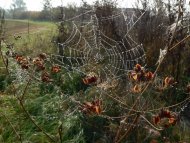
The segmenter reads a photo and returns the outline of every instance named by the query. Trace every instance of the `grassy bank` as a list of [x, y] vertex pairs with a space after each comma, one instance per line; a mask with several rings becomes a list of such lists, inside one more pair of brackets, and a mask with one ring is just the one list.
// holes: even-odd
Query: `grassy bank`
[[[1, 113], [0, 118], [1, 125], [0, 126], [0, 143], [16, 143], [21, 141], [26, 142], [49, 142], [42, 132], [37, 129], [26, 116], [26, 115], [21, 108], [16, 97], [15, 98], [11, 92], [13, 87], [12, 84], [16, 85], [17, 87], [17, 83], [22, 85], [19, 88], [17, 95], [20, 96], [23, 92], [22, 88], [25, 86], [25, 82], [21, 83], [16, 82], [11, 84], [12, 80], [12, 76], [8, 76], [5, 69], [5, 66], [2, 61], [2, 58], [0, 58], [0, 102], [1, 106], [0, 113]], [[56, 51], [56, 47], [52, 41], [52, 39], [57, 35], [57, 29], [56, 24], [48, 22], [41, 22], [22, 20], [5, 20], [5, 38], [6, 44], [13, 44], [16, 52], [20, 54], [29, 56], [34, 57], [43, 52], [48, 54], [52, 53]], [[35, 121], [47, 132], [56, 136], [55, 130], [58, 126], [58, 121], [56, 120], [50, 124], [48, 124], [50, 119], [45, 117], [44, 113], [47, 108], [51, 108], [47, 105], [54, 100], [56, 98], [55, 95], [41, 95], [39, 92], [41, 84], [30, 83], [35, 89], [27, 91], [27, 101], [24, 102], [24, 106]], [[6, 45], [3, 43], [2, 51], [3, 51], [4, 56], [7, 51]], [[17, 134], [21, 135], [19, 140]], [[14, 70], [17, 72], [15, 68], [10, 71]], [[53, 112], [50, 113], [53, 114]]]
[[[5, 34], [6, 40], [11, 41], [10, 43], [13, 43], [16, 50], [22, 53], [23, 54], [35, 55], [40, 52], [45, 52], [50, 53], [54, 52], [55, 48], [54, 44], [52, 42], [53, 36], [54, 38], [57, 33], [57, 27], [55, 23], [47, 22], [32, 21], [22, 20], [9, 20], [9, 19], [5, 21], [6, 25], [5, 30]], [[17, 37], [19, 36], [22, 38], [14, 38]]]

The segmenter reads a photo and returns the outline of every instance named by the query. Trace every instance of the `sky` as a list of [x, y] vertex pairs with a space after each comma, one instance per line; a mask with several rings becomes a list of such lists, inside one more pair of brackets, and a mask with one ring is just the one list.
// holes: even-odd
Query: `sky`
[[[24, 0], [24, 1], [26, 4], [28, 10], [37, 11], [38, 11], [42, 10], [43, 6], [43, 0]], [[121, 7], [132, 7], [133, 4], [135, 0], [118, 0], [120, 8]], [[12, 0], [0, 0], [0, 7], [1, 7], [5, 9], [9, 9], [12, 2]], [[74, 3], [79, 6], [81, 4], [81, 0], [62, 0], [63, 1], [63, 5], [65, 6], [69, 4]], [[52, 4], [54, 7], [59, 6], [61, 6], [61, 0], [55, 0], [51, 0]], [[96, 0], [85, 0], [90, 4], [91, 4]]]

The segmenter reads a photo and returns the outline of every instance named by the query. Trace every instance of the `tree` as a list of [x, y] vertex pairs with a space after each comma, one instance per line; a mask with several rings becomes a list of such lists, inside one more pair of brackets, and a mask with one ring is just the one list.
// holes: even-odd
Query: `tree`
[[44, 0], [43, 3], [43, 9], [41, 13], [41, 18], [45, 20], [52, 20], [52, 7], [51, 0]]
[[11, 10], [13, 18], [20, 18], [20, 16], [22, 13], [22, 12], [26, 11], [27, 7], [26, 8], [26, 3], [22, 0], [13, 0], [13, 3], [11, 5]]

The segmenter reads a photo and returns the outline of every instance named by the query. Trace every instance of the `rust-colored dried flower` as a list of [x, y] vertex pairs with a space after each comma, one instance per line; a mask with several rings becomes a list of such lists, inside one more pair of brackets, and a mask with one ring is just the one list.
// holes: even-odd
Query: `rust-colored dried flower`
[[19, 63], [25, 58], [21, 55], [16, 55], [16, 57], [15, 58], [18, 63]]
[[176, 125], [177, 121], [177, 117], [176, 114], [172, 114], [169, 110], [166, 110], [162, 109], [158, 115], [153, 117], [153, 120], [154, 124], [158, 125], [158, 124], [163, 127], [167, 128], [171, 126]]
[[153, 119], [154, 124], [156, 124], [157, 125], [160, 121], [161, 120], [159, 116], [154, 116]]
[[135, 73], [136, 72], [140, 72], [142, 70], [142, 66], [140, 64], [136, 64], [134, 68]]
[[51, 79], [49, 74], [48, 73], [44, 71], [41, 75], [41, 79], [42, 81], [47, 83], [52, 82], [52, 79]]
[[101, 106], [101, 102], [99, 99], [91, 102], [87, 102], [83, 103], [82, 107], [81, 105], [81, 111], [86, 114], [97, 114], [97, 115], [101, 114], [102, 111]]
[[47, 54], [45, 53], [41, 53], [37, 56], [41, 59], [44, 60], [47, 58]]
[[146, 72], [145, 75], [145, 79], [148, 81], [152, 80], [154, 76], [152, 72], [148, 71], [150, 72]]
[[164, 80], [164, 87], [172, 86], [176, 83], [173, 77], [166, 77]]
[[34, 65], [38, 68], [35, 69], [38, 71], [45, 70], [44, 61], [41, 59], [37, 57], [38, 58], [34, 58], [33, 61]]
[[52, 73], [57, 73], [61, 71], [61, 67], [57, 65], [52, 66], [52, 70], [51, 68]]
[[96, 82], [97, 81], [97, 77], [95, 76], [93, 76], [91, 77], [88, 76], [82, 79], [82, 80], [84, 84], [89, 85]]

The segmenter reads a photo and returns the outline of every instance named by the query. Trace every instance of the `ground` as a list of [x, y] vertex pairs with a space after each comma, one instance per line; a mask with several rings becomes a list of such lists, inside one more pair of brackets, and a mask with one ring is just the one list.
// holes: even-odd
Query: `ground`
[[28, 34], [28, 30], [30, 35], [32, 33], [41, 32], [47, 30], [49, 30], [47, 29], [56, 25], [54, 23], [46, 22], [42, 22], [22, 20], [7, 20], [5, 21], [6, 23], [6, 28], [5, 26], [6, 35], [10, 36], [13, 35], [24, 34]]

